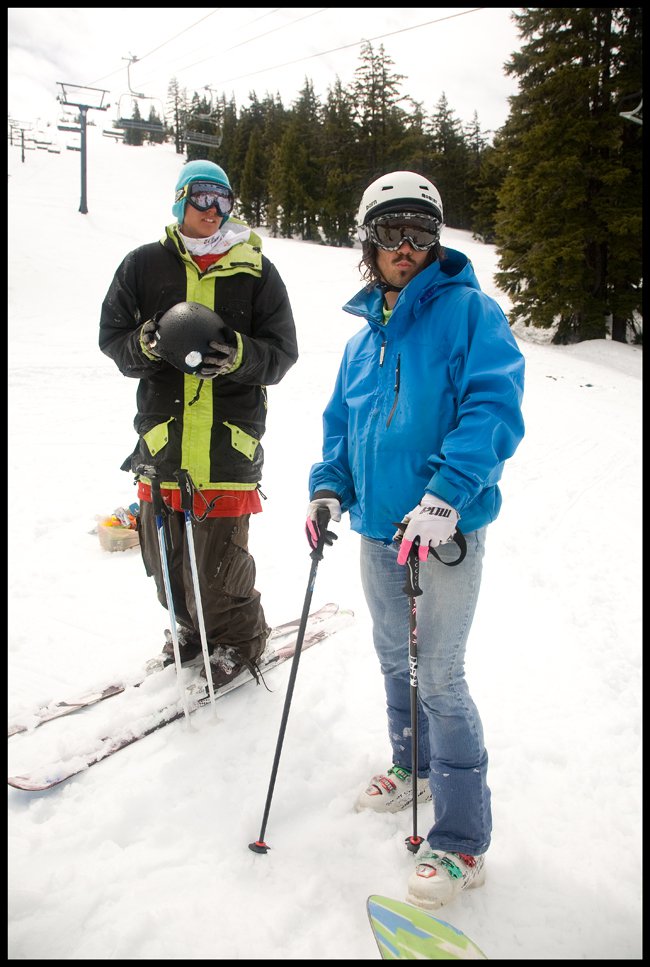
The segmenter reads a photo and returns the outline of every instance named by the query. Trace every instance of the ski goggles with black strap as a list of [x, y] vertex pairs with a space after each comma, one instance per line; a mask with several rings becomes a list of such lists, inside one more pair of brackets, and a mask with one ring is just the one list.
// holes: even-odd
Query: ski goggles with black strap
[[204, 212], [214, 207], [220, 215], [229, 215], [232, 211], [234, 203], [234, 196], [231, 189], [222, 185], [206, 182], [193, 182], [177, 192], [176, 202], [186, 198], [190, 205], [199, 211]]
[[439, 240], [442, 225], [441, 221], [433, 216], [414, 212], [396, 212], [378, 216], [358, 229], [358, 235], [361, 241], [369, 241], [380, 249], [388, 251], [396, 251], [407, 240], [416, 251], [426, 251], [433, 247]]

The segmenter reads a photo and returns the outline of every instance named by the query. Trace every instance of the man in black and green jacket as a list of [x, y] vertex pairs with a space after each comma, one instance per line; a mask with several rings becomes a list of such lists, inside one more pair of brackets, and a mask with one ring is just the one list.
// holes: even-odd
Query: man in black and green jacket
[[[205, 159], [188, 163], [181, 169], [172, 210], [178, 222], [167, 226], [161, 240], [130, 251], [118, 268], [101, 307], [99, 345], [125, 376], [138, 379], [135, 449], [121, 467], [136, 474], [140, 504], [140, 543], [145, 569], [155, 580], [159, 602], [167, 606], [151, 485], [160, 486], [164, 504], [168, 566], [182, 662], [201, 652], [200, 627], [185, 536], [178, 472], [185, 470], [193, 493], [193, 536], [206, 634], [215, 688], [234, 678], [245, 665], [254, 670], [269, 633], [255, 579], [255, 563], [248, 550], [249, 515], [262, 511], [259, 492], [264, 456], [261, 440], [265, 430], [267, 403], [266, 385], [278, 384], [298, 357], [295, 326], [286, 288], [275, 266], [262, 253], [261, 238], [240, 220], [231, 217], [234, 198], [227, 175], [221, 167]], [[158, 322], [170, 308], [190, 302], [214, 311], [223, 324], [197, 370], [191, 373], [169, 364], [157, 350], [159, 338]], [[164, 648], [173, 660], [171, 637]]]

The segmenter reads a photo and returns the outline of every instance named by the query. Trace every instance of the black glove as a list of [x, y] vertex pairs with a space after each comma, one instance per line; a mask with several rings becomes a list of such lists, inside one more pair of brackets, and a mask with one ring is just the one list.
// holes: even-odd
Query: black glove
[[214, 351], [211, 355], [204, 355], [201, 367], [197, 370], [196, 375], [204, 379], [210, 379], [220, 375], [226, 375], [236, 370], [241, 363], [241, 355], [238, 356], [239, 347], [226, 344], [215, 341], [210, 341], [208, 345], [210, 349]]
[[141, 328], [140, 337], [141, 345], [147, 355], [153, 356], [157, 359], [161, 358], [155, 347], [158, 340], [158, 333], [157, 318], [158, 314], [151, 319], [146, 321]]

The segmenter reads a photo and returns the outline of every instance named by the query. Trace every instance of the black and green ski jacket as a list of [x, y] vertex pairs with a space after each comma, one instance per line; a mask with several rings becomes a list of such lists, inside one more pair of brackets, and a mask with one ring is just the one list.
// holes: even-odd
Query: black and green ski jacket
[[[169, 489], [177, 486], [176, 470], [188, 470], [197, 489], [254, 490], [261, 478], [264, 457], [261, 440], [265, 431], [267, 404], [266, 386], [279, 383], [298, 357], [295, 324], [286, 288], [275, 266], [262, 253], [261, 238], [251, 230], [249, 241], [238, 243], [206, 271], [202, 273], [185, 248], [175, 225], [168, 225], [161, 241], [144, 245], [130, 252], [119, 266], [102, 304], [98, 347], [114, 361], [123, 375], [141, 380], [136, 393], [137, 410], [134, 426], [139, 438], [136, 447], [121, 466], [148, 482], [147, 470]], [[184, 373], [148, 353], [141, 341], [141, 327], [146, 321], [184, 301], [199, 303], [217, 312], [238, 336], [241, 362], [233, 372], [207, 381]]]

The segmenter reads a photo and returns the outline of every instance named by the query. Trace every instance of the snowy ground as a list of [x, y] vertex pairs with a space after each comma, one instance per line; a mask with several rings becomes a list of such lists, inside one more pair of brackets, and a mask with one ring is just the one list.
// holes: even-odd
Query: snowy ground
[[[383, 692], [358, 573], [358, 541], [345, 519], [319, 567], [312, 604], [334, 600], [356, 612], [355, 625], [302, 656], [265, 838], [273, 849], [264, 857], [247, 849], [260, 830], [290, 665], [270, 673], [271, 692], [249, 685], [209, 708], [148, 738], [47, 793], [28, 794], [9, 788], [9, 959], [379, 959], [363, 908], [370, 893], [403, 898], [413, 858], [404, 845], [412, 815], [357, 815], [351, 804], [371, 775], [389, 766]], [[458, 898], [442, 915], [470, 935], [492, 959], [640, 959], [641, 948], [641, 348], [602, 341], [558, 348], [532, 341], [518, 336], [527, 362], [526, 437], [504, 473], [502, 515], [489, 531], [482, 594], [468, 649], [468, 681], [482, 714], [491, 765], [494, 829], [486, 886]], [[182, 161], [171, 146], [129, 148], [89, 131], [87, 215], [79, 214], [80, 154], [72, 151], [9, 151], [9, 520], [8, 717], [132, 671], [160, 649], [167, 621], [136, 551], [108, 554], [92, 532], [96, 518], [136, 499], [131, 477], [118, 469], [133, 444], [135, 381], [126, 380], [96, 346], [100, 304], [119, 261], [133, 247], [158, 238], [171, 215], [173, 188]], [[358, 252], [269, 237], [264, 247], [287, 283], [297, 321], [301, 357], [280, 386], [270, 388], [263, 513], [253, 520], [251, 542], [268, 619], [274, 624], [301, 613], [311, 563], [303, 532], [309, 467], [320, 455], [321, 412], [330, 394], [343, 345], [358, 323], [339, 308], [359, 287]], [[166, 685], [158, 682], [9, 741], [9, 775], [71, 754], [123, 720], [124, 711], [157, 702]], [[482, 284], [507, 309], [507, 301], [492, 283], [496, 253], [464, 232], [445, 229], [442, 242], [470, 254]], [[429, 829], [429, 807], [419, 807], [420, 834]]]

